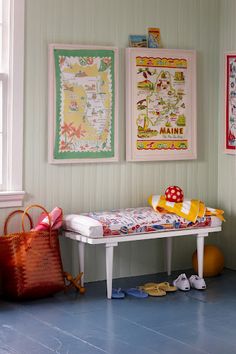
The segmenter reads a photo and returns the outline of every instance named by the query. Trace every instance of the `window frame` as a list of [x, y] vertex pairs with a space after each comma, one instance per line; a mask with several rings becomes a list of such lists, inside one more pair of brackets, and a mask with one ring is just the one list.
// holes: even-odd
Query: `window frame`
[[4, 114], [3, 121], [4, 126], [3, 130], [4, 134], [3, 153], [3, 160], [5, 157], [4, 167], [6, 170], [3, 176], [4, 186], [2, 190], [0, 190], [0, 208], [18, 206], [22, 206], [25, 192], [22, 190], [23, 184], [23, 116], [24, 84], [24, 24], [25, 0], [9, 0], [10, 6], [9, 47], [8, 73], [4, 81], [5, 85], [5, 92], [7, 93], [7, 97], [3, 100], [3, 110]]

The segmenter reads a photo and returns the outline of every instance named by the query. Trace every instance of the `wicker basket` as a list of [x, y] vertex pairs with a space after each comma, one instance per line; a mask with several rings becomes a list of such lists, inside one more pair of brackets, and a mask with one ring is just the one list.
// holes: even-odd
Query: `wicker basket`
[[[2, 281], [2, 287], [3, 295], [10, 299], [33, 299], [51, 295], [63, 289], [65, 285], [64, 280], [62, 266], [58, 236], [58, 231], [51, 228], [51, 219], [49, 213], [41, 205], [30, 205], [24, 212], [20, 210], [11, 213], [6, 220], [4, 227], [4, 236], [0, 237], [0, 269]], [[27, 211], [33, 207], [37, 207], [41, 209], [47, 214], [49, 221], [49, 231], [32, 231], [26, 232], [24, 226], [25, 216], [28, 216], [32, 228], [32, 221]], [[23, 213], [22, 218], [22, 232], [10, 234], [7, 234], [7, 225], [11, 217], [17, 213]]]

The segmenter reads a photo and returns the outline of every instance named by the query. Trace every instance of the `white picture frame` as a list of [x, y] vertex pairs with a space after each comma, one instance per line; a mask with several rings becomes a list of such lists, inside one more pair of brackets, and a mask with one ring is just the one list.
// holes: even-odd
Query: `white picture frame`
[[48, 139], [49, 163], [54, 163], [58, 164], [67, 163], [87, 163], [116, 162], [119, 160], [118, 145], [118, 48], [106, 46], [93, 46], [51, 43], [49, 46], [49, 70], [48, 74], [49, 90], [48, 116], [49, 132]]
[[197, 133], [196, 114], [196, 50], [163, 49], [137, 48], [126, 48], [126, 157], [127, 161], [145, 161], [197, 159], [197, 154], [196, 137]]
[[236, 155], [236, 52], [228, 52], [224, 54], [225, 62], [225, 81], [224, 85], [225, 93], [225, 105], [224, 126], [224, 153], [229, 154]]

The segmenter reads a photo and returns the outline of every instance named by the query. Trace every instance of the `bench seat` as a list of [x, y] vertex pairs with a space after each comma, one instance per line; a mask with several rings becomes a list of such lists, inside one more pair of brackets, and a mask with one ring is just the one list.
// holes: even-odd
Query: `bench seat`
[[[184, 236], [195, 237], [197, 242], [198, 266], [198, 275], [203, 278], [203, 265], [204, 239], [211, 233], [217, 232], [221, 231], [221, 221], [214, 216], [203, 218], [195, 223], [190, 223], [183, 219], [173, 214], [161, 216], [162, 223], [159, 224], [157, 219], [161, 217], [149, 207], [139, 208], [121, 209], [109, 212], [82, 214], [88, 219], [81, 229], [81, 221], [83, 218], [79, 218], [80, 223], [70, 222], [75, 220], [75, 213], [72, 218], [65, 215], [63, 225], [64, 230], [63, 233], [65, 237], [72, 239], [78, 242], [78, 251], [80, 271], [84, 273], [84, 248], [85, 244], [97, 245], [102, 244], [106, 247], [106, 269], [107, 291], [107, 298], [111, 300], [112, 288], [113, 258], [114, 248], [123, 242], [127, 242], [163, 238], [166, 240], [166, 261], [168, 276], [171, 272], [172, 238]], [[86, 222], [89, 222], [90, 217], [93, 221], [88, 228]], [[84, 275], [82, 278], [82, 286], [84, 281]], [[129, 213], [130, 219], [126, 218]], [[146, 220], [143, 215], [147, 216]]]

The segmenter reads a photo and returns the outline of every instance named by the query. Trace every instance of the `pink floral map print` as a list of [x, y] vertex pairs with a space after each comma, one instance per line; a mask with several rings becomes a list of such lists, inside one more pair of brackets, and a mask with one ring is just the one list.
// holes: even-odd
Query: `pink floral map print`
[[236, 153], [236, 55], [232, 54], [228, 54], [226, 57], [226, 126], [225, 133], [226, 151], [230, 153]]

